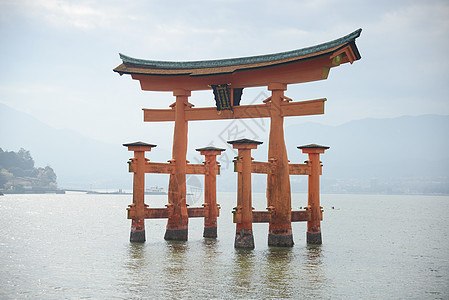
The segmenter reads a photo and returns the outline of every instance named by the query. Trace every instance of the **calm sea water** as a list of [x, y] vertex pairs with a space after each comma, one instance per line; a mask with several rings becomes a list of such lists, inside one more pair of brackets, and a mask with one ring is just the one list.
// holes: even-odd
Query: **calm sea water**
[[[141, 244], [129, 243], [130, 221], [126, 219], [126, 206], [131, 203], [131, 196], [71, 194], [61, 195], [8, 195], [0, 197], [0, 299], [74, 299], [85, 298], [124, 299], [159, 298], [249, 299], [304, 298], [360, 299], [375, 298], [449, 299], [449, 196], [322, 195], [322, 204], [325, 210], [322, 226], [323, 245], [312, 247], [305, 244], [306, 223], [293, 223], [295, 246], [291, 249], [267, 247], [267, 224], [254, 224], [256, 249], [249, 251], [238, 251], [233, 248], [235, 226], [232, 222], [231, 210], [235, 203], [235, 193], [220, 193], [218, 202], [222, 205], [217, 241], [202, 239], [203, 219], [189, 219], [189, 242], [166, 242], [163, 238], [166, 220], [146, 220], [147, 243]], [[147, 203], [155, 207], [163, 207], [167, 196], [147, 196]], [[266, 208], [264, 194], [254, 194], [253, 199], [255, 209]], [[298, 194], [293, 196], [294, 208], [306, 205], [306, 195]]]

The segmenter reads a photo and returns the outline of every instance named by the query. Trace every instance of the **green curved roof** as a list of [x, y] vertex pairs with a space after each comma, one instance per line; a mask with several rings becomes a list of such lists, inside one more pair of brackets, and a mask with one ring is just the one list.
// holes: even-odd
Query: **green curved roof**
[[[292, 58], [295, 57], [302, 56], [329, 49], [352, 42], [360, 36], [362, 29], [359, 29], [345, 36], [335, 40], [314, 46], [296, 50], [272, 54], [246, 57], [235, 58], [214, 60], [192, 61], [183, 61], [179, 62], [175, 61], [161, 61], [138, 59], [130, 57], [120, 53], [120, 57], [124, 63], [138, 65], [158, 69], [190, 69], [211, 68], [215, 68], [239, 65], [262, 63], [266, 62]], [[356, 56], [356, 59], [360, 59], [360, 55], [356, 47], [352, 47]]]

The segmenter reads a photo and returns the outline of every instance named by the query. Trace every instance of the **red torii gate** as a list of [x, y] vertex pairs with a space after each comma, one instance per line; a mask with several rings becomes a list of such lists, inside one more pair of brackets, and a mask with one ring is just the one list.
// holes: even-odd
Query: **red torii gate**
[[[123, 63], [113, 70], [121, 75], [128, 74], [135, 80], [139, 80], [142, 90], [157, 91], [171, 91], [176, 98], [170, 109], [143, 109], [145, 122], [175, 121], [172, 160], [167, 164], [148, 163], [143, 153], [156, 145], [133, 143], [124, 145], [136, 153], [130, 164], [130, 171], [135, 173], [134, 186], [143, 180], [144, 173], [170, 173], [168, 200], [167, 209], [148, 209], [144, 203], [142, 193], [134, 191], [133, 203], [129, 209], [129, 216], [133, 221], [131, 236], [132, 241], [145, 241], [144, 218], [167, 217], [168, 221], [165, 236], [165, 240], [188, 240], [188, 217], [209, 217], [210, 196], [206, 196], [204, 208], [187, 208], [185, 174], [206, 174], [205, 166], [209, 164], [207, 158], [204, 165], [189, 165], [186, 159], [188, 121], [269, 117], [271, 119], [267, 163], [252, 163], [249, 172], [267, 173], [267, 213], [253, 213], [235, 211], [237, 224], [241, 213], [254, 221], [269, 222], [268, 244], [272, 246], [293, 246], [293, 240], [291, 226], [291, 221], [308, 221], [307, 242], [321, 244], [319, 193], [317, 169], [320, 171], [320, 163], [315, 154], [323, 153], [327, 147], [316, 145], [309, 145], [302, 147], [303, 153], [309, 153], [309, 162], [303, 166], [289, 164], [284, 139], [283, 118], [289, 116], [324, 114], [325, 98], [314, 100], [294, 102], [283, 94], [288, 84], [292, 84], [327, 79], [330, 69], [345, 63], [352, 63], [361, 58], [355, 43], [361, 32], [359, 29], [343, 37], [330, 42], [307, 48], [274, 54], [230, 59], [183, 62], [157, 61], [137, 59], [120, 54]], [[299, 169], [303, 169], [302, 174], [309, 175], [309, 206], [305, 213], [295, 213], [291, 211], [291, 197], [289, 176]], [[215, 101], [225, 101], [223, 110], [217, 112], [218, 107], [196, 108], [188, 100], [194, 90], [208, 90], [218, 85], [221, 90], [213, 93], [224, 93], [223, 99]], [[272, 96], [257, 105], [240, 105], [241, 88], [267, 86]], [[233, 146], [240, 150], [246, 147], [251, 150], [253, 141], [245, 144], [234, 142]], [[239, 195], [249, 195], [244, 183], [239, 184]], [[236, 247], [239, 247], [239, 234], [236, 233]], [[315, 202], [310, 204], [311, 199], [318, 199], [318, 207]], [[241, 247], [254, 247], [243, 243]], [[215, 161], [215, 168], [219, 167]], [[214, 208], [214, 215], [218, 215]]]

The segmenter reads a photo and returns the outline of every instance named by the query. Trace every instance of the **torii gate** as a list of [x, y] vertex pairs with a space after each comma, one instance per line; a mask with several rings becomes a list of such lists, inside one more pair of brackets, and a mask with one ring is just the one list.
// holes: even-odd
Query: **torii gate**
[[[170, 208], [165, 236], [165, 240], [187, 240], [189, 212], [186, 203], [186, 175], [189, 165], [186, 160], [188, 121], [251, 118], [271, 118], [268, 152], [268, 162], [272, 164], [267, 170], [267, 202], [269, 210], [277, 212], [270, 215], [268, 244], [272, 246], [293, 246], [291, 223], [292, 219], [290, 183], [289, 177], [291, 173], [284, 138], [283, 117], [323, 114], [325, 98], [314, 100], [294, 102], [283, 94], [289, 84], [293, 84], [327, 79], [330, 69], [348, 62], [352, 63], [361, 58], [355, 42], [361, 33], [360, 29], [338, 39], [312, 47], [275, 54], [229, 59], [182, 62], [160, 61], [137, 59], [120, 54], [123, 63], [113, 70], [121, 75], [128, 74], [134, 79], [140, 81], [141, 89], [151, 91], [171, 91], [176, 98], [170, 109], [143, 109], [145, 122], [175, 121], [172, 160], [161, 172], [170, 173], [168, 200]], [[243, 88], [265, 86], [271, 91], [271, 97], [256, 105], [240, 105], [240, 98]], [[192, 91], [213, 89], [216, 96], [217, 107], [195, 108], [188, 100]], [[308, 242], [321, 244], [321, 233], [317, 228], [314, 232], [308, 232]], [[150, 149], [153, 145], [147, 146], [127, 144], [130, 149]], [[306, 153], [323, 153], [325, 148], [317, 148], [318, 150], [303, 150], [311, 148], [307, 146], [302, 150]], [[143, 219], [135, 218], [136, 224], [143, 225]], [[319, 234], [319, 238], [313, 234]]]

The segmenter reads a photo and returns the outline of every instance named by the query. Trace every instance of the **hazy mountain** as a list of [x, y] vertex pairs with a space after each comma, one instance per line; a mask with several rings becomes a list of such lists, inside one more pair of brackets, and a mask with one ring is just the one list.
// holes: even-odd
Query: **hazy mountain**
[[[420, 186], [421, 191], [441, 191], [445, 186], [449, 193], [449, 139], [447, 133], [449, 129], [449, 116], [425, 115], [383, 119], [366, 119], [349, 122], [339, 126], [330, 126], [313, 123], [298, 124], [285, 128], [285, 136], [289, 157], [292, 162], [302, 162], [308, 158], [295, 147], [311, 143], [326, 145], [331, 147], [322, 157], [323, 165], [323, 191], [336, 192], [419, 192], [412, 189]], [[0, 147], [4, 150], [16, 151], [22, 148], [29, 150], [39, 167], [50, 166], [54, 169], [58, 177], [58, 186], [63, 188], [74, 187], [105, 189], [130, 189], [132, 185], [132, 176], [128, 172], [126, 163], [131, 154], [123, 146], [108, 144], [87, 138], [73, 131], [55, 129], [24, 113], [18, 112], [0, 103]], [[228, 166], [218, 180], [219, 190], [233, 190], [236, 185], [236, 177], [232, 172], [232, 166]], [[167, 145], [161, 145], [152, 152], [150, 160], [164, 162], [170, 157], [169, 150], [172, 141], [167, 141]], [[292, 191], [305, 191], [307, 179], [305, 176], [292, 176]], [[168, 175], [156, 175], [152, 177], [150, 185], [168, 186]], [[257, 175], [253, 185], [255, 191], [264, 191], [266, 183], [265, 175]], [[265, 160], [260, 154], [266, 152], [266, 139], [255, 155], [256, 160]], [[199, 157], [191, 148], [187, 158], [193, 163], [199, 163]], [[232, 159], [233, 153], [228, 149], [228, 158]], [[191, 180], [193, 185], [199, 185], [198, 180]]]
[[59, 130], [51, 127], [26, 114], [12, 109], [0, 103], [0, 146], [5, 150], [15, 151], [22, 148], [30, 151], [38, 167], [48, 165], [53, 168], [57, 175], [58, 186], [64, 188], [70, 187], [117, 188], [130, 184], [132, 178], [128, 178], [126, 163], [129, 155], [124, 147], [120, 145], [110, 145], [90, 139], [70, 130]]
[[323, 144], [332, 147], [321, 157], [326, 166], [326, 173], [329, 177], [356, 178], [385, 177], [430, 177], [449, 176], [449, 116], [428, 115], [420, 116], [406, 116], [388, 119], [366, 119], [349, 122], [339, 126], [328, 126], [310, 123], [287, 127], [285, 131], [287, 146], [293, 146], [311, 143]]
[[[339, 126], [328, 126], [310, 123], [287, 127], [285, 131], [287, 146], [290, 150], [298, 145], [313, 143], [321, 144], [332, 147], [321, 157], [324, 164], [323, 173], [323, 178], [327, 184], [323, 184], [323, 188], [332, 191], [346, 191], [373, 192], [377, 191], [402, 193], [411, 192], [419, 193], [424, 192], [449, 193], [449, 116], [429, 115], [421, 116], [406, 116], [388, 119], [366, 119], [349, 122]], [[340, 184], [334, 189], [330, 188], [330, 184]]]

